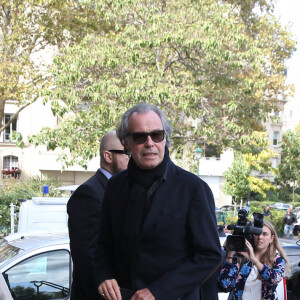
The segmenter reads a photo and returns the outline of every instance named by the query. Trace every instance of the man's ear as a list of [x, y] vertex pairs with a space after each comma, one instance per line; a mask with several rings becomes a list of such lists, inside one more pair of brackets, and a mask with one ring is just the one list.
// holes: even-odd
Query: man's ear
[[108, 163], [112, 163], [112, 153], [108, 151], [104, 151], [103, 154], [103, 156], [106, 162]]

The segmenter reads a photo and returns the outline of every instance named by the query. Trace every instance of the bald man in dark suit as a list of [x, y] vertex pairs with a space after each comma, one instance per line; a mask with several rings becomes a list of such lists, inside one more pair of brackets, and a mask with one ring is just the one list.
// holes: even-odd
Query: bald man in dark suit
[[106, 134], [102, 139], [100, 145], [100, 167], [94, 176], [78, 187], [69, 200], [67, 207], [69, 218], [68, 222], [70, 241], [71, 254], [73, 262], [73, 279], [71, 291], [71, 300], [90, 300], [99, 299], [97, 292], [95, 280], [95, 261], [94, 263], [96, 241], [99, 235], [99, 227], [102, 210], [102, 204], [105, 188], [110, 177], [118, 172], [127, 168], [129, 158], [125, 151], [123, 146], [117, 137], [115, 130]]

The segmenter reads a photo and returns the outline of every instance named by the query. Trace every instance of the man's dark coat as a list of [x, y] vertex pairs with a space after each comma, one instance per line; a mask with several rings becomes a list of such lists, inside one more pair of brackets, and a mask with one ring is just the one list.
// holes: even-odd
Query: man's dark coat
[[[221, 249], [217, 229], [214, 199], [211, 191], [207, 184], [196, 176], [176, 166], [170, 160], [168, 164], [165, 178], [159, 185], [153, 196], [151, 205], [143, 223], [134, 257], [128, 258], [132, 263], [131, 272], [131, 281], [133, 289], [138, 290], [146, 287], [150, 289], [156, 300], [198, 300], [200, 295], [199, 288], [206, 279], [215, 272], [222, 260]], [[126, 282], [126, 278], [122, 278], [122, 274], [128, 273], [122, 271], [123, 264], [120, 260], [121, 255], [120, 236], [126, 203], [128, 201], [129, 183], [126, 170], [111, 178], [106, 189], [104, 198], [101, 234], [97, 251], [97, 275], [99, 284], [105, 280], [114, 278], [119, 282]]]
[[104, 194], [104, 192], [108, 179], [99, 169], [94, 176], [77, 188], [70, 198], [67, 205], [67, 210], [69, 217], [68, 224], [69, 230], [71, 254], [73, 262], [73, 279], [71, 293], [71, 300], [81, 300], [100, 299], [97, 291], [95, 279], [95, 258], [96, 242], [99, 236], [99, 227], [102, 210], [102, 205]]

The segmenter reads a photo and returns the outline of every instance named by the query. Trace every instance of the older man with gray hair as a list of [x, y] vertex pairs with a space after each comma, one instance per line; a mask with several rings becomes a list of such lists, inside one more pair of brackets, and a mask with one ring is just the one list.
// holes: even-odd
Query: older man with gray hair
[[126, 149], [132, 153], [127, 170], [120, 172], [109, 181], [104, 197], [101, 233], [97, 250], [97, 279], [99, 284], [98, 291], [106, 300], [114, 300], [125, 299], [123, 291], [133, 290], [132, 295], [127, 298], [133, 300], [199, 300], [201, 293], [198, 288], [216, 271], [222, 260], [220, 244], [218, 236], [213, 195], [207, 184], [198, 177], [176, 166], [170, 159], [168, 150], [171, 127], [163, 112], [158, 107], [143, 103], [133, 107], [124, 113], [117, 134]]

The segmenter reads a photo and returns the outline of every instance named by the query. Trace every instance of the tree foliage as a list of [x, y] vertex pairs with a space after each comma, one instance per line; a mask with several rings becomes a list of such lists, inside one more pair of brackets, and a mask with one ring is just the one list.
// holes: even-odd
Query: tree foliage
[[235, 199], [236, 202], [239, 202], [246, 198], [248, 193], [253, 192], [261, 194], [264, 199], [266, 196], [266, 191], [274, 188], [270, 180], [266, 179], [261, 176], [255, 176], [258, 174], [273, 173], [274, 171], [271, 165], [270, 159], [276, 155], [278, 155], [267, 146], [269, 146], [266, 132], [253, 132], [251, 136], [242, 136], [239, 141], [240, 144], [238, 152], [235, 152], [235, 159], [233, 165], [228, 171], [223, 174], [226, 179], [226, 182], [224, 186], [224, 191]]
[[[235, 147], [238, 138], [261, 128], [261, 123], [273, 109], [278, 110], [278, 95], [289, 91], [284, 85], [284, 61], [291, 55], [295, 45], [289, 33], [283, 29], [270, 13], [255, 15], [250, 6], [240, 7], [241, 1], [226, 1], [222, 3], [216, 0], [149, 1], [127, 0], [106, 1], [99, 0], [93, 2], [96, 15], [106, 26], [107, 30], [86, 36], [82, 42], [67, 48], [55, 59], [52, 72], [53, 88], [43, 92], [44, 99], [51, 101], [54, 114], [61, 116], [63, 120], [60, 127], [54, 129], [44, 128], [40, 135], [31, 137], [29, 141], [35, 144], [46, 144], [49, 150], [59, 147], [70, 150], [71, 160], [66, 151], [61, 158], [67, 165], [78, 161], [82, 166], [98, 152], [98, 141], [105, 132], [115, 127], [122, 113], [129, 107], [140, 102], [151, 102], [164, 110], [174, 125], [174, 136], [181, 144], [194, 143], [201, 137], [222, 149], [230, 146]], [[197, 120], [200, 126], [194, 128], [188, 120]], [[264, 7], [265, 1], [245, 1], [249, 4], [261, 2]]]
[[268, 137], [266, 132], [259, 132], [255, 131], [249, 136], [242, 136], [239, 141], [240, 146], [238, 148], [243, 155], [248, 164], [251, 171], [256, 171], [265, 174], [270, 172], [274, 172], [271, 162], [271, 158], [279, 155], [271, 149], [269, 144]]
[[23, 199], [28, 200], [32, 198], [32, 197], [43, 196], [43, 186], [48, 184], [49, 188], [49, 197], [57, 197], [61, 195], [61, 191], [55, 190], [60, 184], [57, 179], [46, 178], [41, 180], [42, 179], [38, 178], [33, 178], [26, 181], [18, 180], [17, 182], [13, 177], [8, 181], [6, 181], [4, 186], [0, 190], [0, 234], [4, 233], [7, 234], [10, 223], [10, 205], [11, 203], [16, 206], [15, 211], [18, 211], [20, 203], [19, 203], [18, 199]]
[[242, 154], [237, 152], [235, 155], [235, 159], [231, 167], [228, 171], [224, 172], [224, 176], [226, 181], [224, 185], [224, 190], [227, 194], [232, 196], [234, 201], [238, 203], [242, 201], [250, 190], [250, 186], [248, 178], [249, 178], [251, 171], [247, 163], [243, 157]]
[[[39, 56], [44, 49], [55, 51], [49, 46], [63, 46], [70, 45], [81, 40], [92, 28], [94, 32], [97, 29], [94, 11], [85, 1], [72, 1], [20, 0], [3, 0], [0, 4], [0, 117], [3, 119], [5, 105], [9, 100], [20, 107], [12, 118], [9, 124], [17, 117], [19, 112], [37, 100], [40, 94], [40, 89], [48, 87], [48, 79], [49, 73], [47, 66]], [[44, 52], [43, 56], [50, 56], [49, 52]], [[0, 132], [4, 130], [5, 126], [0, 126]]]
[[278, 183], [284, 186], [291, 186], [293, 189], [293, 204], [295, 197], [295, 190], [298, 186], [299, 188], [300, 178], [300, 131], [294, 131], [288, 130], [283, 136], [283, 140], [281, 144], [281, 151], [282, 155], [281, 159], [281, 163], [278, 167], [276, 179]]

